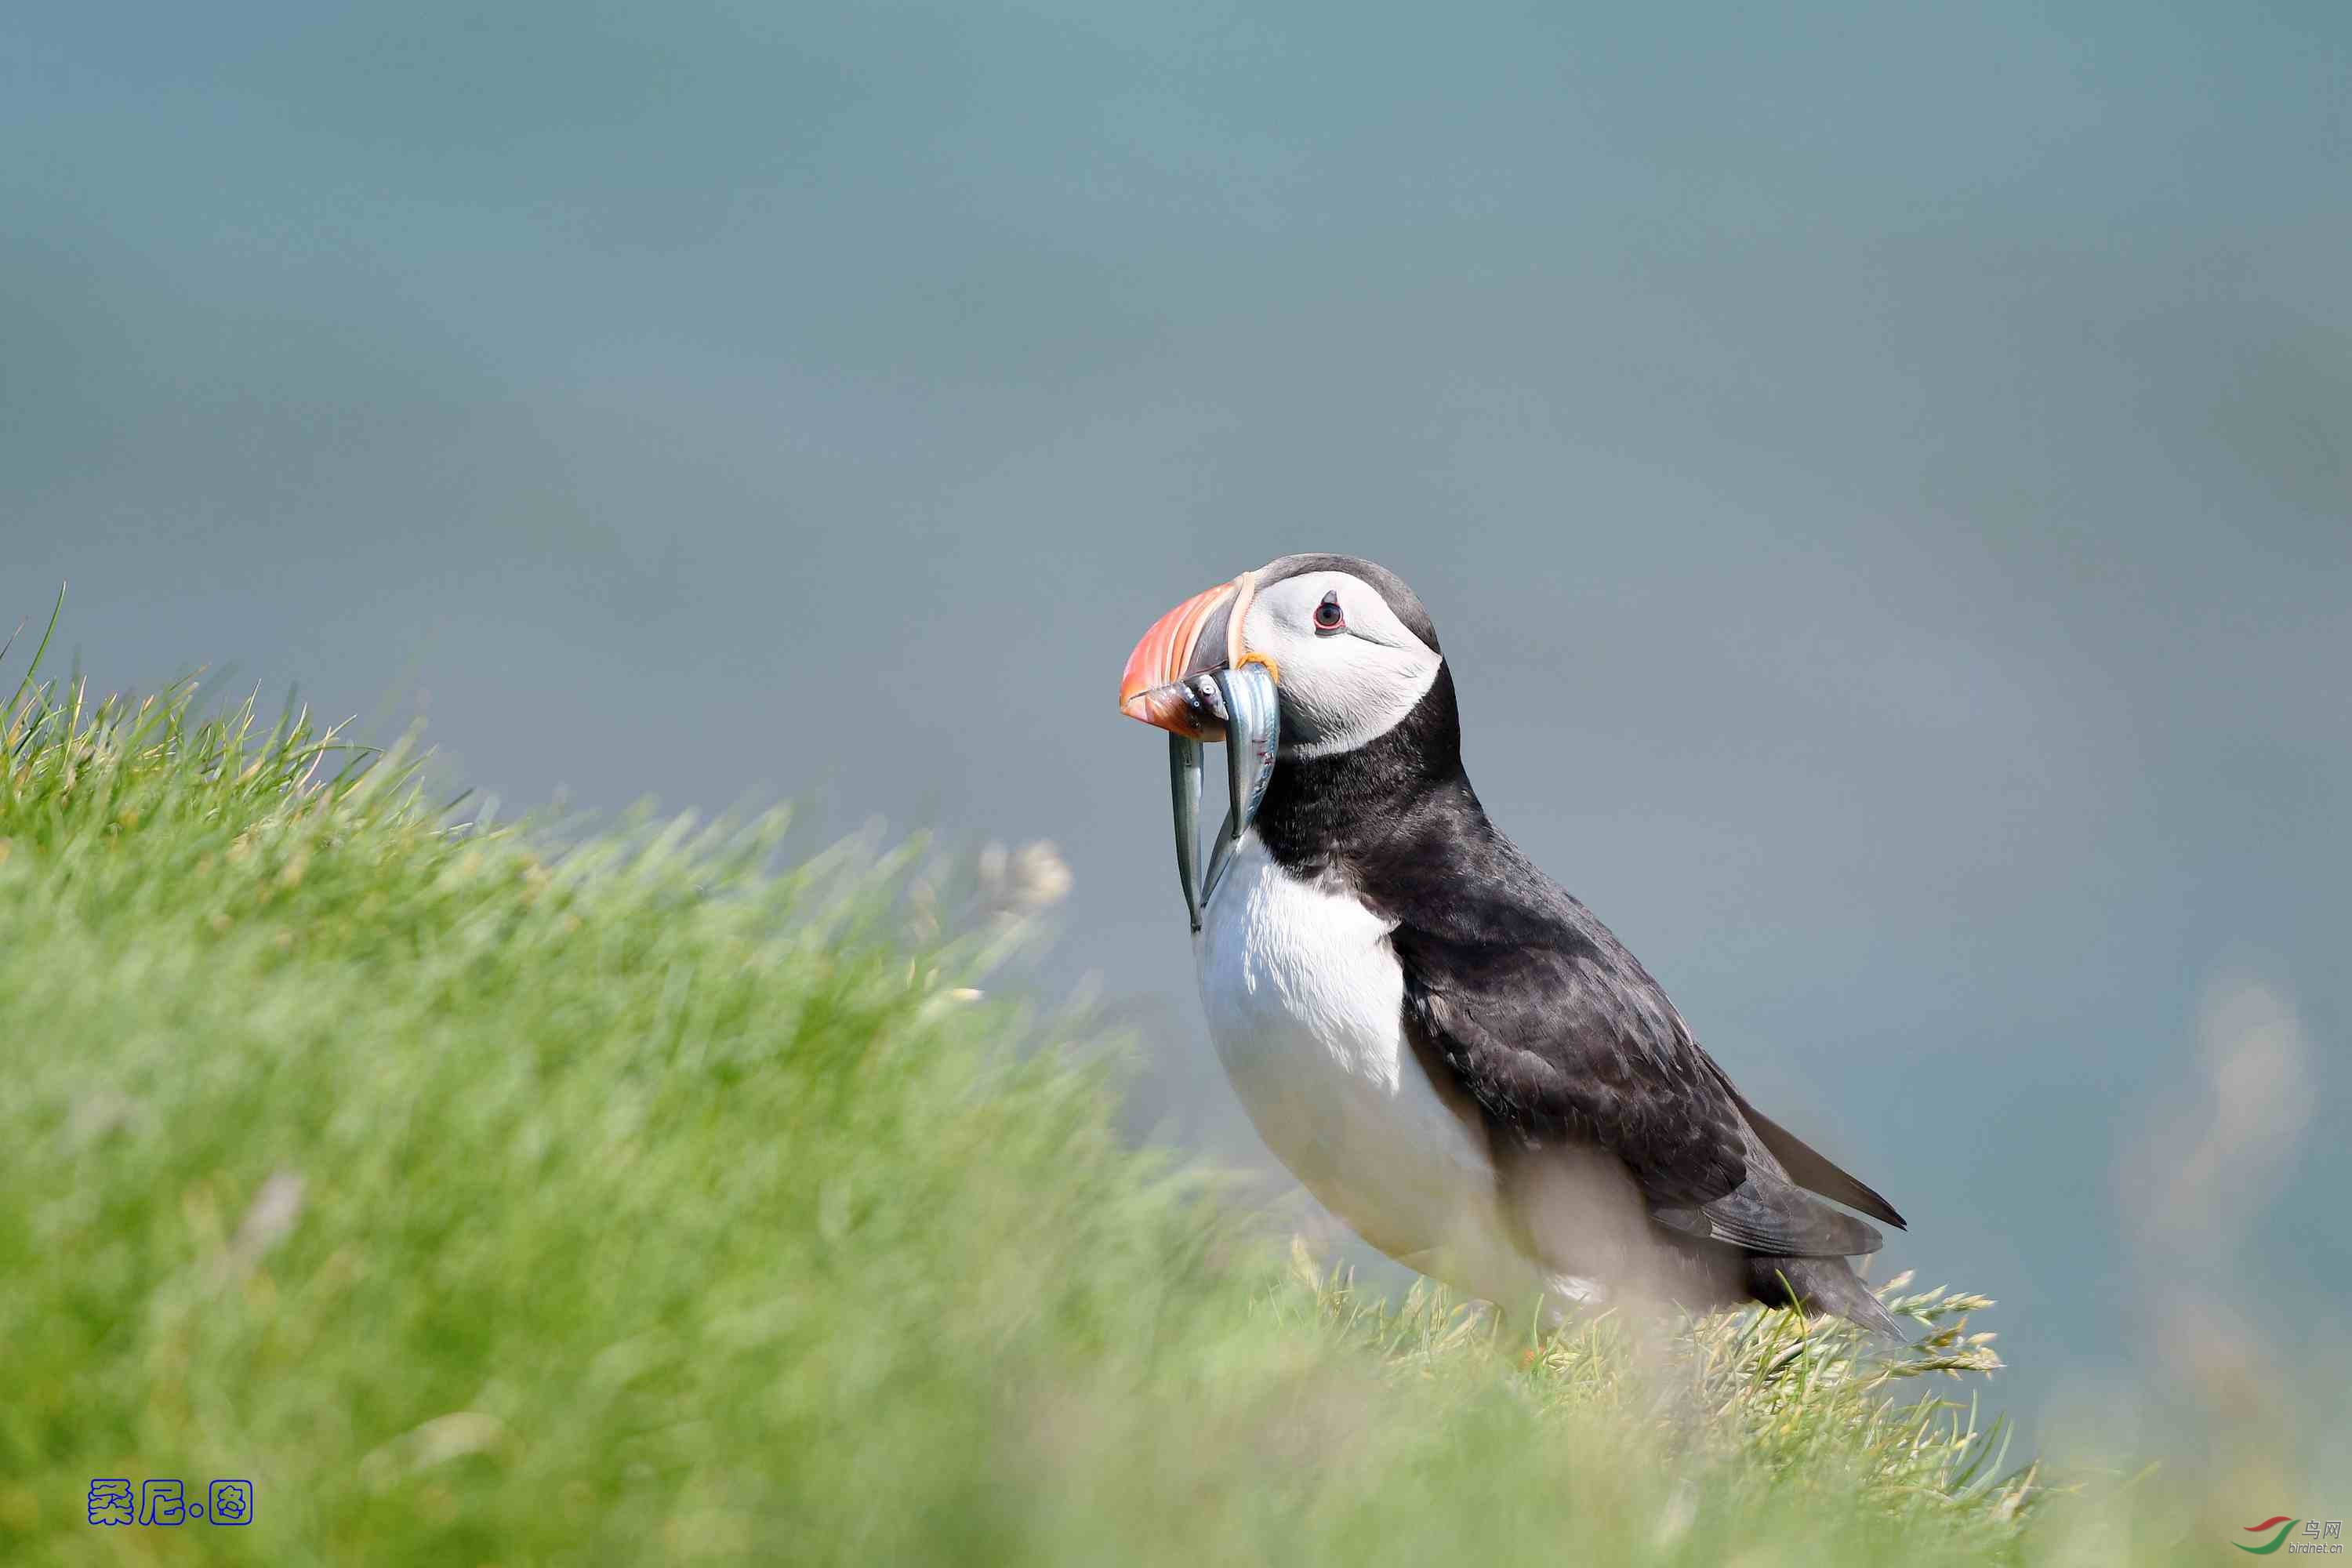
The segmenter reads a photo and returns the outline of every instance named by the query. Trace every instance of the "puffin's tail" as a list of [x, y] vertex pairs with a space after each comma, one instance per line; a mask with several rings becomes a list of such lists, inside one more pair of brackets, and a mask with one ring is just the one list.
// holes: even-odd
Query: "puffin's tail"
[[1834, 1313], [1898, 1345], [1909, 1342], [1900, 1325], [1843, 1258], [1757, 1256], [1749, 1259], [1751, 1290], [1757, 1299], [1774, 1304], [1796, 1304], [1811, 1310]]

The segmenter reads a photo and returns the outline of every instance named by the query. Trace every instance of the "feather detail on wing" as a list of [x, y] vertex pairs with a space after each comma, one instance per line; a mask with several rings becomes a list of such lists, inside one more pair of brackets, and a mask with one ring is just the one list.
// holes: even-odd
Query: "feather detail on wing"
[[1717, 1068], [1717, 1074], [1742, 1116], [1790, 1177], [1800, 1186], [1853, 1208], [1899, 1229], [1908, 1229], [1906, 1220], [1885, 1197], [1756, 1110]]
[[[1518, 921], [1507, 941], [1466, 940], [1402, 920], [1390, 937], [1405, 971], [1405, 1016], [1423, 1060], [1440, 1062], [1485, 1114], [1494, 1135], [1529, 1150], [1600, 1147], [1622, 1162], [1654, 1223], [1685, 1236], [1788, 1258], [1845, 1256], [1875, 1250], [1883, 1242], [1874, 1227], [1806, 1196], [1801, 1181], [1900, 1225], [1885, 1200], [1748, 1107], [1691, 1035], [1654, 980], [1581, 905], [1559, 892], [1559, 921]], [[1783, 1165], [1791, 1150], [1803, 1178]]]

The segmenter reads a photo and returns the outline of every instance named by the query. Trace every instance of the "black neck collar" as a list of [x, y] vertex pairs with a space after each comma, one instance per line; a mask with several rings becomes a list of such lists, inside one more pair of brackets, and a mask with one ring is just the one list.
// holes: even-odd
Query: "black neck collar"
[[1357, 879], [1403, 826], [1425, 819], [1432, 804], [1440, 803], [1483, 816], [1462, 768], [1458, 711], [1449, 668], [1442, 664], [1429, 689], [1400, 723], [1358, 748], [1327, 756], [1297, 759], [1281, 753], [1254, 826], [1275, 861], [1298, 876], [1337, 871]]

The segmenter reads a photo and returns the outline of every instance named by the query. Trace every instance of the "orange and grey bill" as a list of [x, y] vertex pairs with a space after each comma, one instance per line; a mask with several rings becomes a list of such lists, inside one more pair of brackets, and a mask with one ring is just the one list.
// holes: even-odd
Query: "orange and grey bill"
[[1189, 598], [1158, 619], [1137, 644], [1123, 670], [1119, 697], [1121, 710], [1130, 717], [1197, 741], [1223, 739], [1223, 721], [1202, 705], [1200, 694], [1184, 679], [1206, 621], [1238, 590], [1228, 581]]

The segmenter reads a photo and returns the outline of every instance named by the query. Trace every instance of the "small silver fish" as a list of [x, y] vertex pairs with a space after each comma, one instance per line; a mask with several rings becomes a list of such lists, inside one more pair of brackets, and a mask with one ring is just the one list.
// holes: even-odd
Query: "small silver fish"
[[[1202, 930], [1202, 912], [1218, 888], [1233, 854], [1259, 810], [1276, 764], [1279, 740], [1279, 699], [1275, 679], [1264, 665], [1252, 662], [1239, 668], [1202, 671], [1141, 693], [1139, 699], [1154, 721], [1170, 730], [1170, 773], [1177, 866], [1192, 931]], [[1225, 741], [1230, 807], [1212, 850], [1205, 879], [1200, 875], [1199, 828], [1204, 781], [1203, 742]]]
[[1279, 736], [1279, 700], [1273, 678], [1262, 665], [1248, 664], [1236, 670], [1218, 670], [1212, 675], [1227, 713], [1227, 771], [1230, 809], [1211, 859], [1202, 901], [1213, 897], [1238, 846], [1257, 814], [1276, 764]]
[[1169, 739], [1171, 778], [1177, 865], [1192, 931], [1197, 933], [1202, 928], [1202, 890], [1198, 876], [1198, 831], [1203, 788], [1203, 742], [1189, 736], [1171, 732]]

